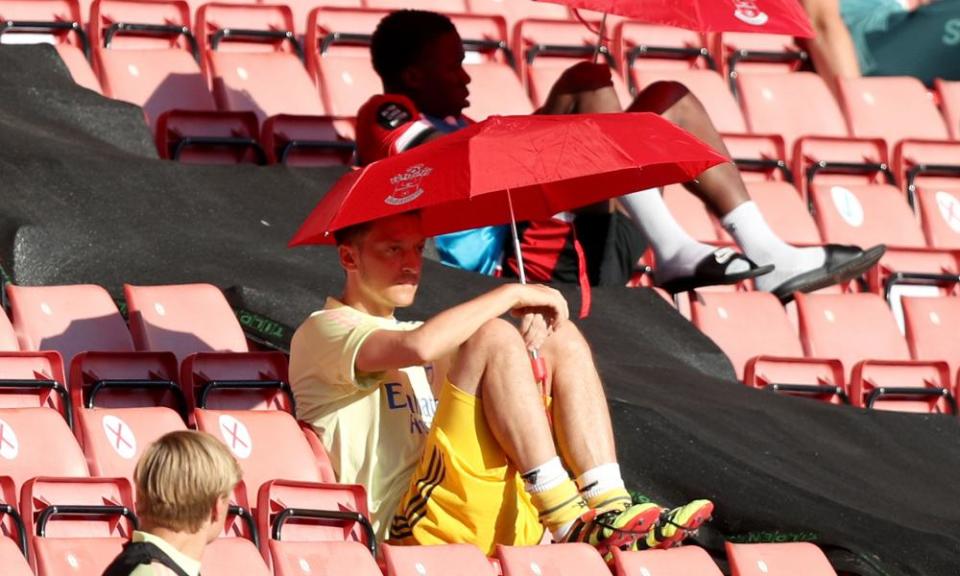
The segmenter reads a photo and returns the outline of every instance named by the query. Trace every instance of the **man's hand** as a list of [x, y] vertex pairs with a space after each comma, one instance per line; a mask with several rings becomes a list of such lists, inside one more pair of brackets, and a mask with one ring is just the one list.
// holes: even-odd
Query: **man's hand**
[[543, 344], [552, 331], [547, 325], [543, 317], [538, 314], [525, 314], [521, 319], [519, 330], [524, 340], [526, 347], [530, 350], [538, 350]]
[[[514, 304], [511, 308], [511, 315], [518, 318], [522, 318], [527, 315], [540, 315], [545, 323], [546, 328], [551, 331], [555, 329], [561, 324], [569, 319], [569, 312], [567, 302], [561, 293], [555, 289], [547, 286], [536, 284], [523, 285], [514, 283], [511, 287], [514, 297]], [[521, 328], [521, 333], [525, 332]]]
[[593, 91], [603, 88], [613, 86], [611, 68], [605, 64], [583, 61], [565, 70], [553, 87], [552, 92], [559, 94], [572, 94], [580, 92]]

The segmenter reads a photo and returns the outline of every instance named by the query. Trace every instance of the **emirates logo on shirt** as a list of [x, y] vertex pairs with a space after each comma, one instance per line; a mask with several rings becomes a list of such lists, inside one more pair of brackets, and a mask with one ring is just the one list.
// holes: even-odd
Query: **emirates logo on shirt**
[[396, 206], [403, 205], [413, 201], [424, 193], [422, 186], [423, 180], [432, 173], [433, 169], [423, 164], [418, 164], [409, 168], [404, 172], [396, 175], [390, 178], [390, 182], [393, 187], [393, 192], [385, 198], [385, 203], [389, 205]]
[[735, 3], [736, 8], [734, 14], [736, 18], [747, 24], [755, 26], [763, 26], [768, 22], [769, 18], [765, 12], [761, 11], [756, 2], [749, 0], [736, 0]]

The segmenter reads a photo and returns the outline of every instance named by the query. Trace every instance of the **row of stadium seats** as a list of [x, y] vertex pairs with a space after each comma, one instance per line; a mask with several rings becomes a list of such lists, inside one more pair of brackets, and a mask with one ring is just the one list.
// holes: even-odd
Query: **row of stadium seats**
[[[161, 156], [205, 162], [259, 160], [255, 145], [262, 143], [266, 160], [316, 164], [349, 162], [353, 132], [351, 120], [361, 104], [381, 87], [369, 61], [368, 36], [386, 11], [322, 7], [311, 11], [303, 44], [296, 39], [293, 11], [284, 6], [215, 4], [198, 8], [195, 19], [184, 2], [145, 2], [133, 0], [101, 0], [92, 4], [89, 31], [93, 69], [83, 60], [81, 26], [63, 26], [64, 22], [78, 22], [79, 8], [74, 0], [39, 2], [0, 0], [0, 18], [32, 21], [22, 29], [34, 36], [41, 22], [55, 23], [46, 30], [80, 83], [142, 106], [155, 131]], [[719, 74], [701, 63], [707, 48], [693, 46], [692, 56], [679, 47], [695, 44], [686, 31], [622, 21], [617, 24], [611, 62], [628, 71], [626, 83], [615, 75], [622, 100], [629, 99], [627, 84], [641, 88], [660, 79], [684, 82], [705, 104], [720, 131], [735, 134], [777, 134], [781, 137], [730, 143], [734, 157], [782, 160], [792, 167], [804, 157], [797, 141], [807, 134], [835, 138], [884, 139], [880, 156], [905, 139], [944, 140], [960, 131], [958, 88], [943, 81], [939, 86], [947, 122], [920, 83], [907, 77], [844, 81], [839, 105], [817, 75], [759, 68], [765, 73], [735, 74], [739, 105]], [[592, 57], [595, 36], [580, 22], [526, 20], [518, 22], [511, 37], [502, 18], [462, 14], [453, 16], [468, 49], [467, 69], [473, 78], [470, 115], [478, 120], [495, 113], [527, 114], [540, 104], [558, 75], [573, 62]], [[216, 143], [222, 148], [198, 155], [197, 147]], [[19, 30], [14, 26], [0, 38], [13, 37]]]

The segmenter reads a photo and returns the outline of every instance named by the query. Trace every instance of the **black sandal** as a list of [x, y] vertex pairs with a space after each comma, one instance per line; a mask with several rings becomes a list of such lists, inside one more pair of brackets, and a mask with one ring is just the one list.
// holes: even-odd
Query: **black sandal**
[[829, 286], [847, 281], [860, 276], [878, 262], [885, 253], [886, 246], [881, 244], [864, 251], [856, 246], [829, 244], [823, 247], [826, 254], [825, 263], [821, 266], [788, 279], [771, 291], [783, 304], [792, 300], [797, 292], [803, 293], [812, 292]]
[[[720, 248], [710, 254], [698, 263], [692, 276], [685, 276], [676, 278], [656, 285], [672, 294], [693, 290], [705, 286], [734, 284], [741, 281], [766, 274], [775, 269], [773, 265], [760, 266], [742, 254], [728, 248]], [[749, 265], [749, 269], [741, 272], [727, 274], [726, 271], [731, 263], [738, 260], [744, 261]]]

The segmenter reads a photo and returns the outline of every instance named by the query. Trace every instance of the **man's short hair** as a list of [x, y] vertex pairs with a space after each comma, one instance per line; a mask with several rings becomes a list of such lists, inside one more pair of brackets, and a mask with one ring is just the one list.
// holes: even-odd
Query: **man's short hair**
[[242, 473], [237, 462], [225, 445], [210, 434], [193, 431], [175, 431], [165, 435], [149, 446], [138, 461], [134, 473], [137, 496], [136, 508], [138, 515], [154, 524], [174, 531], [194, 533], [201, 529], [219, 500], [229, 494], [241, 479]]
[[369, 221], [333, 231], [336, 246], [351, 244], [360, 239], [372, 226], [375, 221]]
[[385, 85], [395, 86], [401, 83], [401, 74], [408, 67], [417, 62], [428, 44], [447, 33], [456, 32], [455, 26], [447, 16], [433, 12], [417, 10], [400, 10], [387, 15], [381, 20], [372, 36], [371, 51], [373, 66]]

